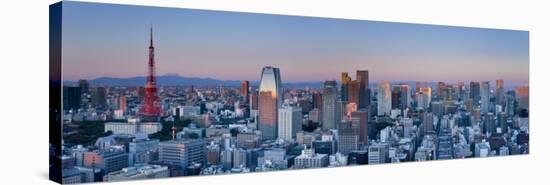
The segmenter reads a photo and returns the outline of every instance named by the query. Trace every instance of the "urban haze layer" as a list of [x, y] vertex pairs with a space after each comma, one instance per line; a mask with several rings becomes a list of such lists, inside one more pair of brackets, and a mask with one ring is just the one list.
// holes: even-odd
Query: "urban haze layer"
[[355, 70], [355, 79], [347, 72], [342, 72], [339, 81], [328, 80], [317, 85], [321, 88], [301, 87], [285, 87], [280, 79], [285, 72], [276, 67], [266, 66], [258, 70], [260, 80], [259, 84], [243, 80], [239, 86], [182, 86], [174, 85], [158, 86], [155, 71], [155, 51], [151, 29], [146, 77], [141, 86], [92, 85], [85, 79], [63, 85], [63, 134], [62, 165], [63, 183], [133, 180], [183, 176], [260, 172], [282, 170], [407, 162], [529, 154], [529, 86], [505, 88], [503, 80], [496, 79], [493, 87], [489, 81], [448, 83], [417, 82], [413, 84], [384, 82], [373, 85], [369, 84], [369, 71], [362, 69]]

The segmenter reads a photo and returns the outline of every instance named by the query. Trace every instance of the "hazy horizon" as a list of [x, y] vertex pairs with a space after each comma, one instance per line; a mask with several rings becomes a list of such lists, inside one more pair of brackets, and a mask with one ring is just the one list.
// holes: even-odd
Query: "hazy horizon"
[[63, 13], [63, 80], [93, 79], [101, 77], [125, 78], [146, 75], [147, 51], [149, 40], [149, 26], [153, 26], [157, 75], [176, 74], [186, 77], [211, 78], [221, 80], [240, 80], [259, 81], [262, 66], [280, 67], [282, 82], [313, 82], [329, 80], [339, 81], [341, 72], [348, 72], [354, 80], [356, 70], [369, 70], [370, 82], [395, 81], [463, 82], [504, 80], [506, 85], [529, 84], [529, 32], [522, 31], [472, 28], [336, 19], [200, 10], [70, 2], [64, 2]]

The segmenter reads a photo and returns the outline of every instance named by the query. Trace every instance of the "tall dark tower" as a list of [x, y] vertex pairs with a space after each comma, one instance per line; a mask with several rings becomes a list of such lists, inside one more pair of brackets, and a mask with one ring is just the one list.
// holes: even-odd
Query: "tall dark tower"
[[144, 102], [141, 108], [141, 117], [142, 121], [158, 121], [161, 114], [161, 110], [160, 99], [158, 95], [156, 80], [155, 67], [154, 54], [153, 37], [152, 28], [151, 26], [150, 33], [149, 59], [148, 62], [148, 70], [147, 79], [145, 87], [145, 93]]
[[356, 79], [359, 83], [359, 98], [358, 109], [365, 108], [369, 105], [370, 105], [370, 99], [369, 80], [369, 75], [368, 70], [357, 70], [356, 73]]

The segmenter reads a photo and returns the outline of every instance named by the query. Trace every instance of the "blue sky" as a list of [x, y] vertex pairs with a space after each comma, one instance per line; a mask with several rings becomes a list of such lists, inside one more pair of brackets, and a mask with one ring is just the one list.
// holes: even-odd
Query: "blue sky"
[[195, 77], [208, 77], [227, 80], [259, 80], [262, 67], [267, 65], [280, 67], [282, 81], [311, 81], [338, 80], [340, 72], [349, 72], [354, 78], [356, 69], [369, 70], [371, 81], [479, 81], [492, 81], [502, 79], [511, 84], [527, 84], [529, 67], [529, 34], [525, 31], [501, 30], [367, 21], [259, 14], [183, 9], [72, 2], [65, 2], [63, 12], [63, 71], [65, 80], [90, 79], [104, 76], [117, 77], [143, 76], [146, 72], [147, 52], [149, 37], [149, 27], [153, 25], [158, 75], [174, 73], [184, 76]]

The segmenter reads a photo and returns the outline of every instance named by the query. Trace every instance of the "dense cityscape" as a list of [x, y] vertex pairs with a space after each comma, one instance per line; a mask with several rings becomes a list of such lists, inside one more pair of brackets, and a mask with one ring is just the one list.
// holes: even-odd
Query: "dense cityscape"
[[186, 86], [158, 85], [156, 79], [153, 34], [151, 29], [147, 68], [147, 77], [142, 86], [113, 86], [93, 84], [87, 78], [63, 86], [63, 146], [61, 154], [56, 154], [50, 148], [50, 156], [61, 156], [63, 183], [75, 183], [145, 179], [186, 176], [225, 174], [361, 165], [516, 155], [529, 153], [529, 85], [506, 86], [503, 79], [490, 79], [486, 81], [456, 82], [439, 82], [437, 78], [429, 82], [389, 82], [370, 83], [368, 70], [342, 71], [338, 81], [328, 79], [314, 87], [286, 87], [281, 79], [286, 72], [274, 66], [266, 66], [257, 70], [259, 82], [243, 80], [240, 86], [220, 85], [216, 86], [194, 85]]

